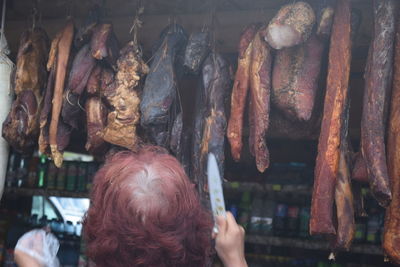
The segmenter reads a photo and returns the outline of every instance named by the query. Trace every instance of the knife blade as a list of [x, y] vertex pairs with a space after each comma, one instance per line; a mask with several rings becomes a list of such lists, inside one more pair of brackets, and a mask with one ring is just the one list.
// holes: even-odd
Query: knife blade
[[[209, 153], [208, 157], [207, 168], [207, 174], [208, 186], [210, 198], [211, 206], [214, 218], [214, 222], [215, 220], [215, 216], [222, 216], [226, 217], [225, 203], [224, 198], [222, 186], [222, 182], [216, 158], [213, 153]], [[218, 234], [218, 227], [215, 223], [213, 231]]]

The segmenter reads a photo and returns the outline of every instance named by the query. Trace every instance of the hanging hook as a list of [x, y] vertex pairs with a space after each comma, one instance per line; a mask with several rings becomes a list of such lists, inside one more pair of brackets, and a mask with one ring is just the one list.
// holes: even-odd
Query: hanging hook
[[31, 16], [30, 14], [32, 21], [32, 30], [36, 27], [36, 23], [38, 18], [38, 0], [32, 0], [32, 5]]
[[67, 0], [67, 5], [66, 10], [67, 14], [67, 18], [71, 18], [72, 17], [75, 5], [75, 0], [69, 0], [68, 2]]
[[137, 44], [137, 39], [139, 28], [141, 28], [143, 23], [142, 22], [140, 19], [140, 17], [144, 12], [144, 6], [142, 1], [140, 0], [137, 1], [136, 9], [136, 13], [130, 31], [131, 35], [133, 32], [133, 41], [136, 46]]

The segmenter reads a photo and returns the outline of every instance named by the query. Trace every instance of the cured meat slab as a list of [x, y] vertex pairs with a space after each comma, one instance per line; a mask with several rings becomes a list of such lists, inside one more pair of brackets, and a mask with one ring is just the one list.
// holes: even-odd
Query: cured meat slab
[[368, 177], [372, 194], [381, 206], [385, 207], [389, 205], [392, 196], [389, 187], [389, 180], [386, 160], [385, 139], [385, 130], [387, 118], [387, 113], [388, 101], [392, 79], [393, 49], [395, 31], [396, 9], [396, 0], [385, 0], [381, 1], [373, 1], [374, 9], [374, 33], [372, 42], [370, 46], [369, 51], [367, 66], [365, 73], [365, 85], [361, 126], [361, 151], [367, 167]]
[[266, 142], [266, 135], [269, 125], [270, 98], [271, 86], [272, 58], [271, 48], [268, 45], [262, 38], [261, 33], [266, 28], [263, 28], [258, 31], [254, 38], [252, 46], [252, 51], [250, 71], [250, 106], [249, 111], [250, 131], [249, 144], [256, 160], [256, 164], [257, 168], [260, 172], [264, 172], [269, 167], [269, 151]]
[[252, 42], [256, 33], [258, 28], [256, 24], [250, 24], [243, 32], [240, 38], [239, 47], [238, 65], [233, 86], [231, 98], [231, 110], [228, 124], [227, 135], [231, 148], [231, 153], [234, 160], [239, 162], [243, 143], [242, 139], [243, 125], [243, 119], [246, 102], [250, 81], [250, 68], [251, 62]]
[[383, 248], [385, 253], [393, 263], [400, 265], [400, 20], [398, 20], [397, 24], [395, 48], [393, 85], [392, 92], [390, 109], [388, 133], [387, 148], [387, 156], [388, 172], [390, 179], [390, 187], [393, 198], [389, 206], [386, 211], [383, 240]]
[[351, 54], [351, 20], [350, 0], [337, 0], [336, 7], [331, 37], [329, 55], [329, 61], [326, 94], [324, 104], [324, 110], [318, 146], [318, 152], [314, 174], [314, 183], [311, 208], [310, 229], [310, 234], [337, 234], [333, 223], [333, 212], [334, 196], [338, 171], [340, 155], [340, 145], [341, 133], [343, 126], [343, 119], [342, 117], [344, 113], [349, 81]]

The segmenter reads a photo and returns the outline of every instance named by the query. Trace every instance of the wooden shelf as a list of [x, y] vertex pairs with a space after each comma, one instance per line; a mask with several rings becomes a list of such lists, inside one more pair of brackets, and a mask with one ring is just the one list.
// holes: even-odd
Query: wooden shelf
[[76, 198], [89, 198], [89, 194], [90, 193], [86, 192], [62, 191], [58, 190], [40, 189], [36, 188], [5, 188], [5, 193], [8, 194], [26, 195], [29, 196], [37, 195], [48, 196], [71, 197]]
[[[322, 250], [331, 251], [330, 247], [329, 242], [318, 240], [306, 240], [294, 238], [275, 237], [269, 236], [246, 235], [246, 243], [272, 246], [283, 247], [289, 247], [305, 249], [312, 250]], [[364, 244], [353, 244], [350, 249], [350, 253], [370, 254], [375, 255], [381, 255], [383, 254], [381, 246], [376, 245]]]

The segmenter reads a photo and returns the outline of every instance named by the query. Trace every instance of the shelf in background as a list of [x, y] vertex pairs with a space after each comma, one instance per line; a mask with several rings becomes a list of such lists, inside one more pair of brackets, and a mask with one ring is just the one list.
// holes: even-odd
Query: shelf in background
[[47, 196], [72, 197], [75, 198], [89, 198], [89, 193], [87, 192], [61, 191], [59, 190], [39, 189], [37, 188], [5, 188], [4, 192], [7, 194], [27, 195], [28, 196], [38, 195]]
[[[274, 246], [283, 247], [291, 247], [304, 249], [315, 250], [324, 250], [329, 251], [331, 250], [328, 242], [323, 241], [319, 240], [304, 240], [296, 238], [289, 238], [268, 236], [246, 235], [246, 242], [250, 244], [254, 244]], [[353, 244], [350, 249], [350, 253], [370, 254], [377, 255], [383, 255], [382, 249], [379, 245], [365, 244]]]
[[270, 184], [264, 184], [248, 182], [227, 182], [223, 184], [224, 190], [231, 191], [229, 190], [243, 192], [247, 191], [267, 193], [272, 192], [289, 193], [293, 193], [303, 195], [312, 195], [312, 188], [307, 185], [292, 185]]

